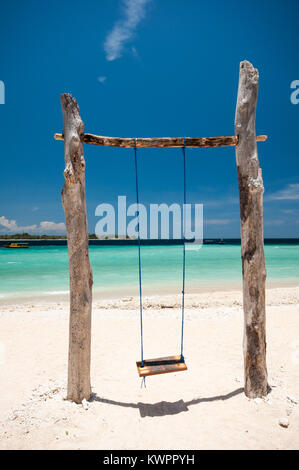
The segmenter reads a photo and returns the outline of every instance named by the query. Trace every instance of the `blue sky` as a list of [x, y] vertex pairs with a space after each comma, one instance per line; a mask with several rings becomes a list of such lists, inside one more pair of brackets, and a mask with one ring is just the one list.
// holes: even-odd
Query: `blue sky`
[[[246, 59], [259, 69], [260, 81], [257, 115], [257, 134], [269, 134], [268, 142], [258, 144], [259, 155], [265, 186], [264, 207], [265, 237], [299, 237], [299, 179], [298, 140], [299, 106], [291, 103], [291, 81], [299, 80], [298, 43], [298, 1], [234, 1], [124, 0], [47, 1], [7, 2], [1, 6], [0, 27], [0, 79], [5, 83], [5, 104], [0, 106], [1, 152], [0, 232], [63, 233], [64, 216], [59, 195], [63, 184], [63, 143], [54, 141], [53, 134], [63, 129], [59, 94], [70, 91], [78, 100], [86, 132], [114, 136], [210, 136], [234, 134], [234, 118], [240, 61]], [[237, 179], [234, 148], [187, 149], [187, 164], [188, 202], [204, 203], [204, 237], [240, 237]], [[135, 200], [133, 150], [85, 146], [87, 199], [89, 232], [93, 233], [97, 219], [94, 214], [96, 206], [102, 202], [115, 203], [118, 195], [126, 195], [129, 203]], [[182, 202], [182, 157], [180, 149], [146, 149], [139, 151], [140, 199], [143, 203]]]

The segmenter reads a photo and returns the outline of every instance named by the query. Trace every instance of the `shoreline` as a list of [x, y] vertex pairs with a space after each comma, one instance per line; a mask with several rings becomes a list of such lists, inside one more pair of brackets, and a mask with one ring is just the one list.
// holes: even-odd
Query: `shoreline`
[[[52, 291], [37, 293], [34, 290], [32, 293], [15, 295], [5, 294], [0, 295], [0, 308], [13, 305], [26, 305], [32, 303], [37, 304], [48, 303], [50, 304], [60, 302], [66, 303], [69, 302], [69, 291]], [[231, 280], [225, 281], [221, 280], [212, 282], [203, 280], [190, 283], [185, 291], [187, 295], [236, 291], [242, 291], [242, 280]], [[135, 286], [125, 285], [118, 289], [115, 287], [110, 289], [104, 288], [100, 290], [93, 286], [93, 301], [107, 301], [119, 299], [125, 297], [135, 297], [139, 296], [137, 283]], [[145, 284], [143, 287], [143, 296], [147, 297], [171, 295], [181, 295], [180, 290], [182, 286], [176, 281], [165, 284]], [[295, 288], [299, 287], [299, 279], [287, 279], [271, 279], [266, 282], [266, 289], [289, 288]]]
[[[242, 308], [243, 300], [242, 289], [237, 287], [219, 290], [213, 289], [185, 293], [185, 308], [192, 312], [210, 307], [215, 308]], [[36, 299], [27, 299], [21, 302], [15, 299], [7, 303], [0, 303], [0, 317], [8, 313], [32, 313], [38, 311], [60, 311], [68, 314], [69, 310], [69, 298], [52, 298], [55, 296], [47, 296]], [[95, 311], [130, 311], [130, 316], [139, 315], [139, 295], [116, 295], [107, 297], [93, 297], [93, 303], [92, 310]], [[148, 311], [159, 311], [180, 313], [182, 297], [181, 293], [164, 292], [151, 293], [144, 293], [143, 298], [143, 310]], [[266, 288], [266, 306], [277, 306], [283, 304], [291, 305], [299, 303], [299, 285], [289, 286], [280, 286], [272, 286]]]

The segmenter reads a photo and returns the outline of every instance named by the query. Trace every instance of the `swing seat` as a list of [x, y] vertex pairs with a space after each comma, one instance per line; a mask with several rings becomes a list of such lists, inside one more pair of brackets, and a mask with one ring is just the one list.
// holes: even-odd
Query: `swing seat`
[[174, 372], [178, 372], [187, 370], [187, 367], [184, 361], [181, 360], [181, 356], [179, 355], [177, 356], [172, 356], [161, 358], [151, 359], [143, 361], [143, 366], [141, 365], [141, 361], [136, 362], [138, 372], [140, 377], [144, 377], [154, 375], [169, 373]]

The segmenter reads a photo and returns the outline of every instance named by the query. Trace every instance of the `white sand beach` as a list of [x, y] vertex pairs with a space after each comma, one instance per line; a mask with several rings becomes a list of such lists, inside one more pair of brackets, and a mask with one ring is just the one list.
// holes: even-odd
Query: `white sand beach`
[[[270, 392], [265, 399], [248, 400], [243, 393], [243, 369], [242, 340], [243, 330], [242, 295], [240, 291], [208, 292], [186, 296], [185, 354], [188, 371], [146, 378], [146, 388], [141, 388], [141, 380], [138, 376], [135, 363], [140, 357], [138, 299], [126, 298], [94, 302], [92, 332], [92, 382], [93, 396], [87, 409], [64, 400], [66, 388], [68, 341], [68, 306], [67, 302], [11, 305], [1, 306], [0, 327], [1, 354], [0, 449], [254, 449], [294, 449], [299, 447], [299, 287], [267, 289], [267, 352]], [[180, 296], [151, 296], [145, 299], [144, 325], [145, 337], [145, 356], [149, 358], [178, 353], [180, 318]], [[285, 428], [278, 423], [282, 419], [287, 420]]]

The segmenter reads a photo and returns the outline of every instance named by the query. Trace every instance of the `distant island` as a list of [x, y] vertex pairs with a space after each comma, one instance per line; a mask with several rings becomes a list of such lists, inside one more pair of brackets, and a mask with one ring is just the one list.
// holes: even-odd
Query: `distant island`
[[[30, 245], [67, 245], [67, 239], [66, 235], [37, 235], [26, 233], [19, 233], [17, 234], [4, 234], [0, 235], [0, 246], [2, 247], [8, 241], [20, 241], [20, 242], [28, 240]], [[139, 240], [135, 237], [131, 237], [127, 235], [113, 235], [109, 234], [98, 237], [94, 234], [89, 234], [89, 245], [137, 245]], [[203, 238], [203, 245], [240, 245], [240, 238]], [[141, 245], [170, 245], [183, 244], [183, 239], [163, 239], [141, 239]], [[299, 244], [299, 238], [265, 238], [264, 241], [265, 245], [270, 245], [283, 243], [290, 245]], [[192, 243], [193, 240], [187, 240], [187, 243]]]
[[[7, 240], [27, 240], [25, 239], [32, 240], [62, 240], [67, 238], [66, 235], [37, 235], [26, 233], [20, 233], [18, 234], [10, 234], [0, 235], [0, 239]], [[98, 237], [94, 234], [89, 234], [89, 240], [134, 240], [137, 238], [132, 237], [120, 235], [121, 236], [115, 235], [106, 235]]]

